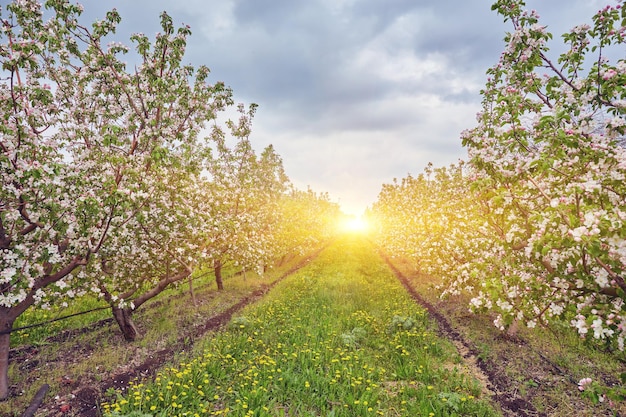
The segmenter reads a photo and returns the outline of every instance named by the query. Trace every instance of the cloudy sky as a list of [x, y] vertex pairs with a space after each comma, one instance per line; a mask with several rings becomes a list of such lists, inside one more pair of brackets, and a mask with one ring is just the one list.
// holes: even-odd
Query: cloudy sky
[[[253, 128], [252, 138], [258, 150], [271, 143], [282, 157], [287, 174], [296, 186], [329, 193], [332, 200], [340, 203], [346, 213], [359, 214], [375, 201], [383, 183], [421, 172], [429, 161], [440, 167], [455, 162], [466, 155], [459, 138], [460, 131], [474, 126], [481, 99], [479, 92], [485, 82], [485, 71], [496, 62], [504, 46], [502, 38], [510, 26], [491, 10], [492, 1], [486, 0], [82, 0], [86, 15], [93, 20], [111, 8], [116, 7], [123, 18], [118, 40], [127, 44], [129, 33], [142, 32], [151, 36], [158, 30], [159, 14], [165, 9], [177, 24], [189, 24], [193, 32], [186, 57], [193, 66], [204, 64], [211, 68], [214, 80], [220, 80], [232, 87], [238, 102], [260, 104]], [[558, 40], [561, 33], [576, 24], [589, 22], [593, 13], [613, 0], [527, 0], [528, 9], [536, 9]]]

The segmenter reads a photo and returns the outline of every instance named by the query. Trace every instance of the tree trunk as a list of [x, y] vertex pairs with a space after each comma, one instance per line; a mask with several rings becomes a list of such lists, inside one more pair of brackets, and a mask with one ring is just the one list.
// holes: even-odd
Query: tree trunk
[[215, 260], [214, 263], [214, 268], [215, 278], [217, 286], [217, 289], [220, 291], [224, 289], [223, 285], [222, 274], [222, 265], [221, 260]]
[[8, 371], [9, 365], [10, 335], [9, 333], [13, 326], [13, 320], [8, 320], [5, 318], [0, 319], [0, 331], [6, 331], [6, 334], [0, 334], [0, 400], [4, 400], [8, 399], [9, 389]]
[[518, 334], [519, 328], [519, 322], [516, 318], [508, 328], [506, 332], [506, 335], [511, 338], [516, 338]]
[[85, 257], [75, 257], [64, 267], [53, 274], [46, 274], [38, 278], [33, 286], [22, 301], [10, 307], [0, 307], [0, 401], [7, 399], [9, 394], [9, 383], [8, 374], [9, 362], [10, 340], [10, 333], [16, 319], [34, 304], [34, 296], [39, 289], [44, 288], [60, 280], [68, 275], [75, 269], [82, 265], [87, 265], [90, 253], [89, 251]]
[[189, 290], [193, 305], [196, 306], [197, 306], [197, 302], [195, 296], [193, 285], [193, 278], [191, 274], [188, 277]]
[[132, 310], [129, 308], [120, 308], [116, 306], [111, 308], [113, 315], [126, 341], [130, 342], [134, 341], [138, 338], [139, 334], [138, 330], [132, 320]]

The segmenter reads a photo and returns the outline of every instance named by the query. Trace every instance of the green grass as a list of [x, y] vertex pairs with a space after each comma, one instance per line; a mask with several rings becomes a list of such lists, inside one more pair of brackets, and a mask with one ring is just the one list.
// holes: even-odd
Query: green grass
[[[249, 272], [246, 278], [229, 269], [225, 276], [225, 290], [217, 292], [213, 276], [206, 276], [193, 283], [198, 303], [194, 307], [188, 292], [188, 282], [183, 282], [177, 287], [172, 287], [144, 305], [132, 315], [141, 333], [141, 339], [132, 343], [125, 342], [117, 325], [113, 320], [100, 326], [92, 326], [96, 321], [112, 317], [109, 309], [94, 313], [99, 316], [86, 315], [55, 322], [54, 326], [48, 325], [23, 331], [23, 335], [11, 338], [18, 350], [34, 345], [35, 349], [27, 349], [26, 357], [10, 362], [9, 379], [14, 395], [0, 403], [0, 416], [17, 417], [27, 408], [35, 393], [44, 382], [50, 384], [50, 390], [42, 407], [41, 415], [47, 415], [45, 409], [51, 407], [58, 412], [56, 403], [72, 396], [79, 386], [93, 386], [117, 373], [121, 373], [149, 359], [153, 351], [170, 349], [193, 325], [201, 325], [209, 318], [221, 313], [255, 291], [266, 287], [305, 260], [306, 256], [294, 257], [290, 262], [270, 270], [262, 276]], [[30, 309], [21, 319], [22, 325], [40, 322], [71, 312], [83, 311], [92, 307], [91, 301], [86, 297], [73, 303], [65, 310], [54, 308], [50, 310]], [[74, 332], [64, 333], [69, 329], [78, 329]], [[76, 384], [67, 384], [68, 379]], [[53, 340], [46, 338], [56, 336]]]
[[[22, 330], [14, 331], [11, 335], [11, 347], [29, 344], [34, 345], [42, 343], [49, 337], [55, 335], [64, 330], [74, 329], [86, 326], [100, 320], [111, 317], [111, 313], [109, 309], [99, 309], [107, 306], [102, 301], [91, 295], [87, 295], [65, 306], [59, 305], [49, 309], [45, 309], [34, 307], [29, 309], [17, 319], [13, 327], [16, 328], [28, 327]], [[98, 310], [64, 319], [62, 317], [71, 316], [78, 313], [90, 311], [96, 309]], [[38, 327], [37, 324], [43, 324]]]
[[[35, 307], [29, 309], [17, 319], [14, 325], [15, 329], [26, 327], [25, 329], [14, 331], [11, 336], [11, 347], [26, 345], [37, 345], [45, 342], [47, 338], [57, 335], [61, 332], [73, 329], [78, 329], [89, 326], [98, 321], [113, 318], [109, 306], [96, 296], [88, 294], [71, 301], [65, 306], [58, 302], [47, 309]], [[182, 296], [189, 291], [189, 281], [185, 280], [175, 285], [169, 287], [155, 298], [149, 301], [146, 305], [170, 297]], [[194, 274], [200, 278], [194, 279], [194, 291], [204, 291], [215, 286], [214, 277], [211, 271], [201, 271]], [[242, 276], [237, 274], [237, 270], [231, 266], [227, 266], [223, 271], [225, 285], [229, 285], [233, 281], [235, 286], [247, 286]], [[247, 273], [254, 281], [256, 274]], [[79, 314], [86, 311], [86, 314]]]
[[103, 406], [106, 415], [128, 415], [132, 412], [156, 416], [232, 415], [239, 416], [498, 416], [481, 394], [481, 385], [461, 370], [460, 359], [451, 343], [437, 338], [425, 312], [412, 301], [387, 267], [368, 244], [360, 240], [346, 238], [332, 245], [315, 261], [278, 285], [259, 303], [244, 310], [232, 320], [227, 330], [207, 338], [193, 356], [163, 370], [154, 381], [137, 381], [126, 394]]

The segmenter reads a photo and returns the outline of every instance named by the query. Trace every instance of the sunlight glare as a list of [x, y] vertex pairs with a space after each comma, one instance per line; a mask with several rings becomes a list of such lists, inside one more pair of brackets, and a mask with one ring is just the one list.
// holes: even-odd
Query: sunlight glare
[[358, 233], [363, 233], [368, 230], [369, 226], [366, 220], [359, 216], [352, 216], [350, 217], [346, 217], [343, 222], [343, 230], [347, 232]]

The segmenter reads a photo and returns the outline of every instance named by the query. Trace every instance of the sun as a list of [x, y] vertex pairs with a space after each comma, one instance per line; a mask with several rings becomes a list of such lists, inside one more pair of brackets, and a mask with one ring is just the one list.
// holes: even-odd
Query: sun
[[365, 219], [360, 216], [346, 216], [342, 222], [342, 229], [347, 232], [356, 233], [363, 233], [367, 232], [369, 228], [369, 224]]

